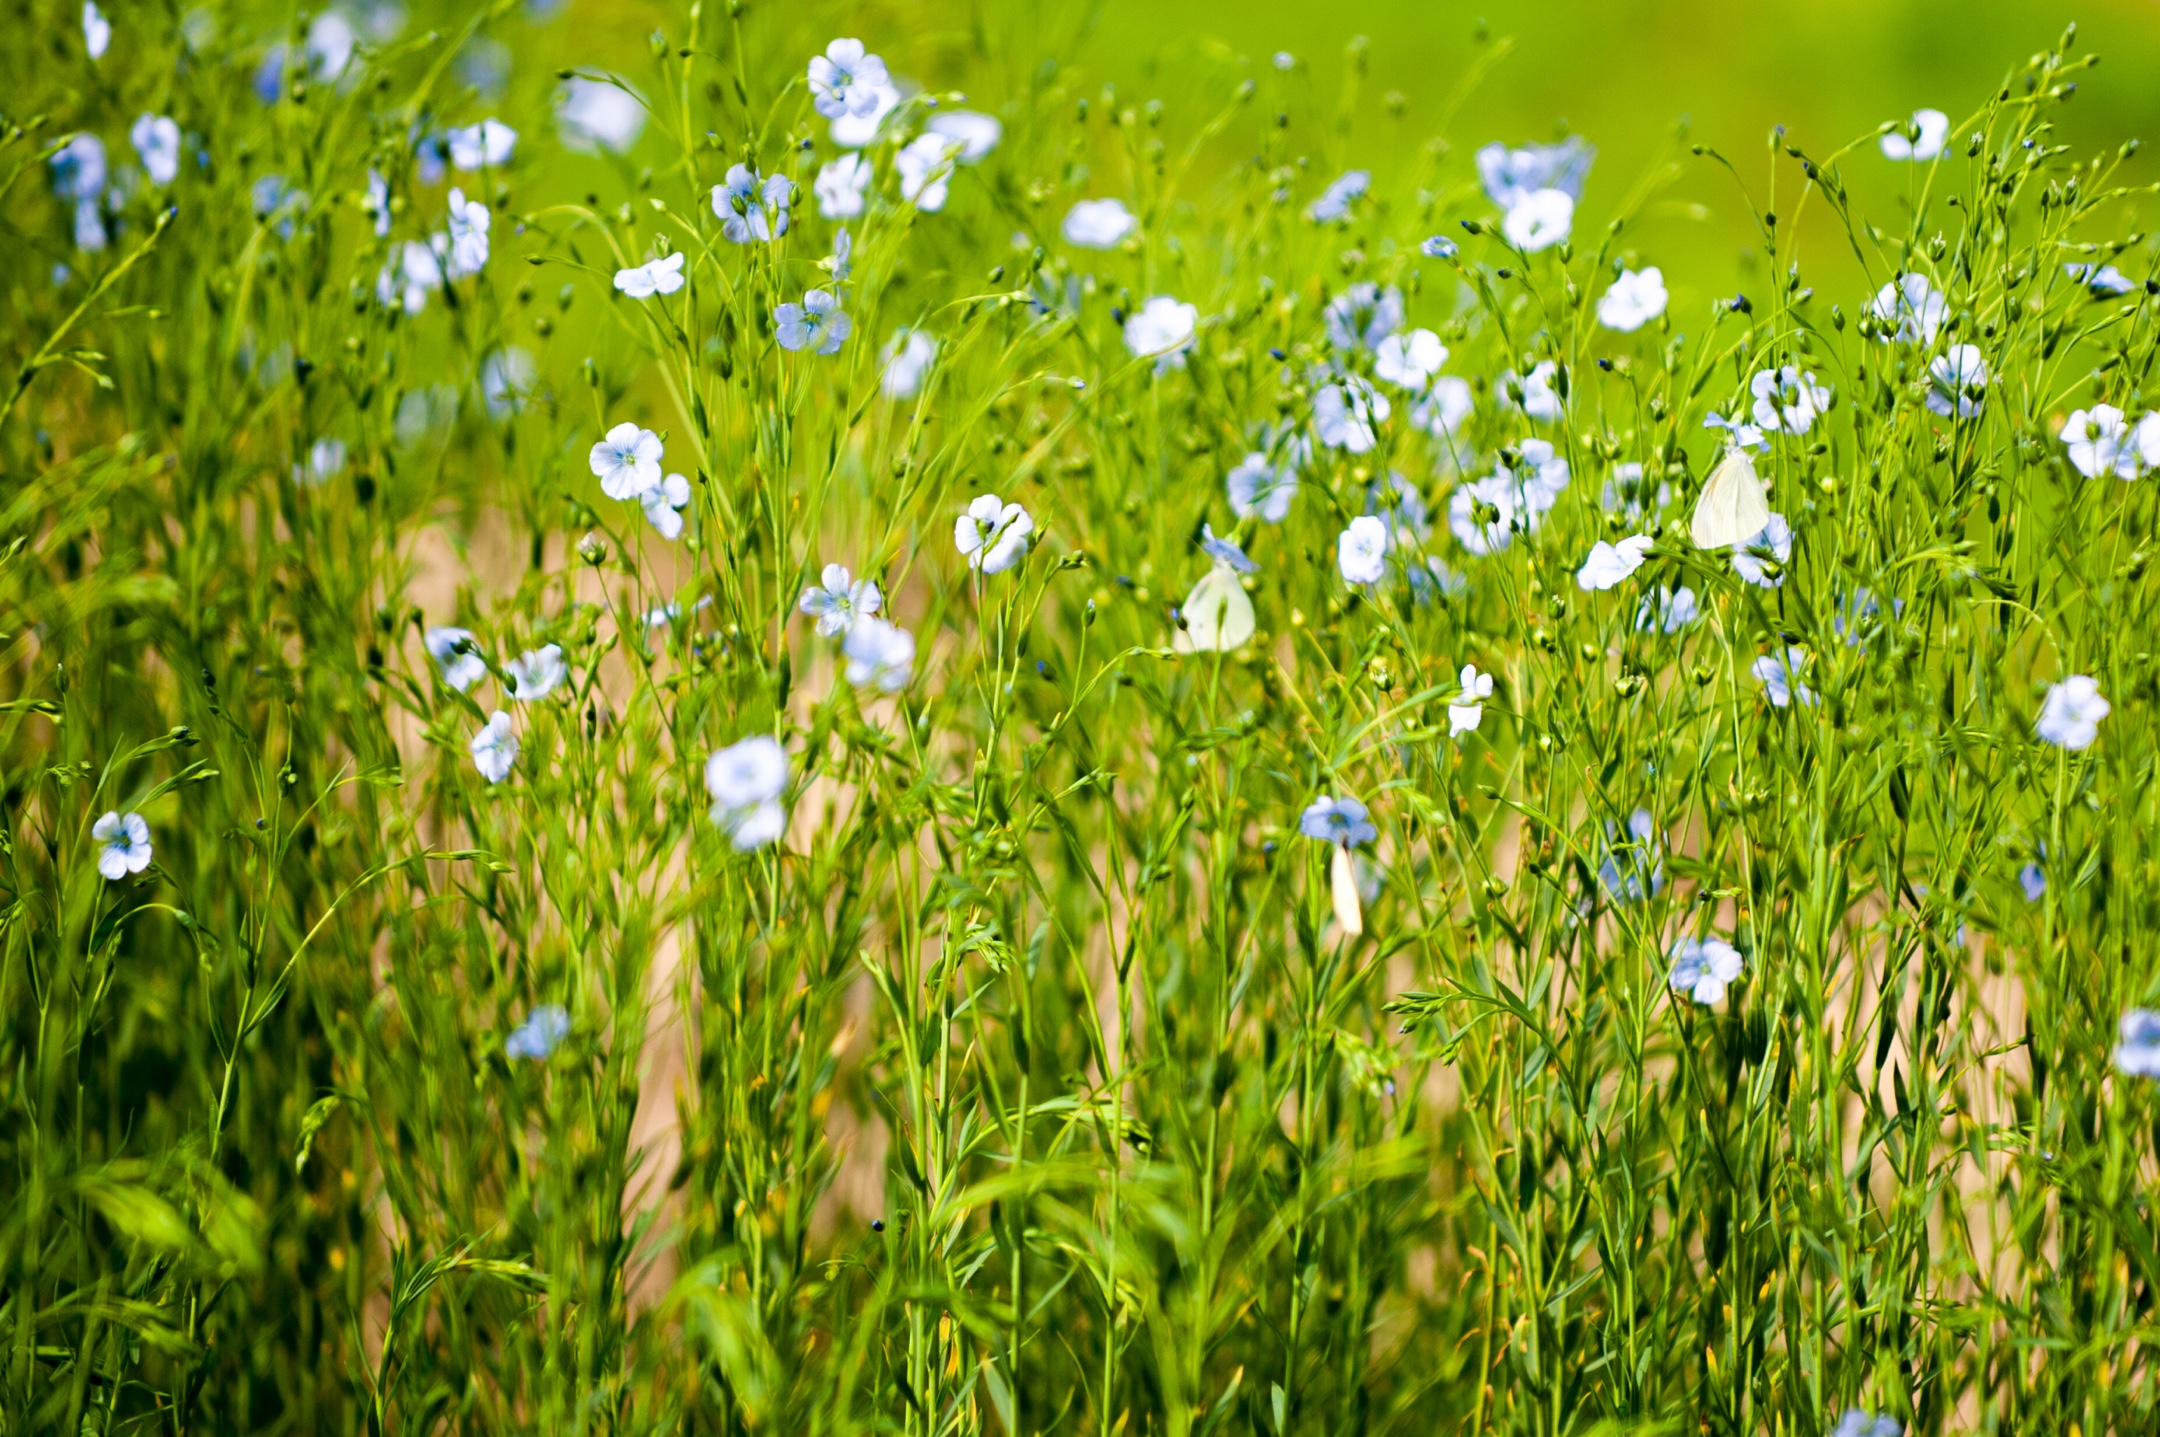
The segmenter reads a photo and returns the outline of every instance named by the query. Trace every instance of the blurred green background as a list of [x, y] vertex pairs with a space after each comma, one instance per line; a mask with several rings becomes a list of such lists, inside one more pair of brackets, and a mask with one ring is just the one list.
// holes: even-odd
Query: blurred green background
[[[1746, 283], [1753, 235], [1730, 179], [1673, 142], [1683, 121], [1690, 140], [1718, 148], [1762, 194], [1769, 131], [1781, 123], [1804, 149], [1817, 156], [1923, 106], [1944, 110], [1955, 123], [1976, 112], [2014, 67], [2077, 23], [2077, 52], [2102, 56], [2064, 113], [2063, 138], [2079, 156], [2132, 139], [2160, 140], [2160, 7], [2156, 0], [2103, 0], [2078, 6], [2045, 0], [1812, 0], [1796, 4], [1647, 0], [1523, 0], [1502, 4], [1434, 0], [1319, 4], [1276, 0], [1109, 0], [1088, 50], [1105, 69], [1178, 69], [1216, 42], [1261, 64], [1278, 49], [1309, 65], [1315, 90], [1333, 101], [1350, 35], [1367, 35], [1370, 72], [1354, 134], [1377, 152], [1343, 157], [1382, 170], [1407, 158], [1389, 143], [1382, 96], [1399, 90], [1407, 139], [1427, 138], [1477, 50], [1477, 30], [1514, 43], [1446, 129], [1459, 167], [1487, 140], [1544, 140], [1563, 129], [1584, 135], [1599, 148], [1577, 235], [1594, 234], [1644, 173], [1667, 155], [1681, 159], [1681, 178], [1666, 195], [1709, 208], [1706, 220], [1682, 219], [1671, 205], [1630, 234], [1647, 261], [1662, 264], [1675, 290], [1724, 292]], [[1886, 162], [1871, 141], [1845, 164], [1847, 182], [1868, 212], [1896, 203], [1920, 167]], [[1843, 239], [1818, 223], [1808, 227], [1806, 257], [1850, 275]], [[2124, 178], [2147, 182], [2160, 173], [2151, 155], [2140, 155]], [[1800, 177], [1786, 159], [1777, 180], [1787, 196]]]

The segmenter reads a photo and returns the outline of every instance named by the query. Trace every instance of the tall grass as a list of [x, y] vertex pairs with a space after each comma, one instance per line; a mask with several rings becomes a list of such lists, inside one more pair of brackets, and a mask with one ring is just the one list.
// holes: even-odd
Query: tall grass
[[[348, 64], [316, 16], [122, 9], [95, 61], [74, 12], [20, 10], [4, 48], [8, 266], [0, 626], [6, 643], [0, 1424], [9, 1432], [1767, 1433], [1827, 1437], [1855, 1407], [1923, 1433], [2152, 1431], [2155, 1094], [2112, 1053], [2125, 1011], [2157, 1002], [2153, 480], [2083, 477], [2063, 421], [2102, 402], [2139, 417], [2156, 350], [2138, 196], [2049, 136], [2083, 69], [2068, 37], [1979, 100], [1887, 212], [1861, 214], [1846, 188], [1880, 150], [1785, 134], [1721, 164], [1766, 284], [1740, 298], [1690, 288], [1639, 331], [1597, 322], [1614, 274], [1658, 262], [1644, 223], [1663, 180], [1598, 172], [1567, 244], [1519, 250], [1477, 181], [1474, 98], [1440, 145], [1352, 126], [1363, 58], [1203, 63], [1159, 101], [1083, 71], [1066, 40], [978, 44], [771, 6], [673, 10], [621, 81], [643, 98], [634, 147], [567, 152], [550, 113], [607, 16], [544, 23], [503, 4], [356, 30]], [[1395, 290], [1474, 400], [1459, 426], [1422, 429], [1400, 383], [1368, 447], [1330, 445], [1321, 390], [1380, 361], [1329, 337], [1325, 307], [1360, 283]], [[1760, 371], [1790, 365], [1829, 390], [1828, 410], [1769, 435], [1755, 461], [1794, 537], [1783, 558], [1696, 548], [1689, 516]], [[804, 62], [849, 32], [925, 89], [888, 121], [842, 270], [815, 180], [837, 153]], [[830, 562], [872, 579], [916, 649], [886, 686], [797, 607]], [[621, 422], [654, 430], [689, 490], [679, 539], [602, 490], [586, 451]], [[954, 168], [943, 207], [900, 190], [907, 142], [955, 107], [997, 116], [997, 147]], [[1251, 554], [1255, 637], [1216, 653], [1185, 595], [1210, 568], [1202, 524]], [[493, 210], [486, 261], [406, 302], [406, 245], [447, 233], [449, 186]], [[761, 734], [785, 748], [784, 833], [759, 844], [757, 800], [708, 791], [708, 757]], [[737, 162], [794, 182], [785, 234], [732, 244], [708, 196]], [[949, 536], [982, 493], [1025, 506], [1037, 527], [1017, 564], [971, 568]], [[1303, 471], [1286, 519], [1237, 518], [1224, 479], [1251, 451]], [[2113, 708], [2078, 750], [2035, 730], [2052, 683], [2093, 676]], [[835, 291], [853, 327], [832, 354], [783, 347], [782, 305]], [[1196, 306], [1193, 343], [1160, 362], [1125, 338], [1156, 295]], [[1359, 799], [1378, 834], [1351, 854], [1300, 829], [1317, 797]], [[1379, 582], [1345, 582], [1337, 536], [1376, 510], [1392, 536]], [[1742, 968], [1725, 992], [1674, 986], [1684, 939], [1729, 943]], [[139, 113], [178, 120], [179, 175], [155, 184], [126, 139]], [[1102, 250], [1060, 233], [1074, 202], [1117, 197], [1139, 223]], [[1576, 582], [1593, 544], [1642, 533], [1648, 561], [1608, 591]], [[457, 168], [441, 137], [494, 115], [520, 132], [513, 153]], [[148, 865], [102, 875], [106, 812], [147, 822]], [[937, 341], [914, 392], [888, 393], [885, 349], [905, 327]], [[683, 288], [633, 299], [616, 272], [681, 254]], [[471, 746], [499, 708], [519, 747], [495, 783]], [[110, 172], [86, 202], [62, 146], [101, 136]], [[1874, 297], [1905, 275], [1945, 298], [1906, 325]], [[1308, 208], [1353, 165], [1377, 176], [1337, 219]], [[567, 676], [532, 702], [519, 658], [552, 643]], [[1989, 381], [1963, 390], [1929, 366], [1973, 344]], [[1684, 585], [1700, 615], [1668, 633], [1657, 596]], [[1541, 513], [1537, 441], [1568, 467]]]

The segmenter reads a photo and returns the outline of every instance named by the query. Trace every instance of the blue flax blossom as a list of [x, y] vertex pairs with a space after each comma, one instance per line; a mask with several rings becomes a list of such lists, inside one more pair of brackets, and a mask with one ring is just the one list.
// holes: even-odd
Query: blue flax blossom
[[152, 847], [146, 821], [136, 813], [108, 812], [99, 818], [92, 827], [92, 839], [97, 845], [97, 866], [100, 875], [109, 881], [116, 881], [128, 875], [142, 872], [151, 861]]
[[1737, 979], [1743, 967], [1742, 955], [1731, 945], [1714, 938], [1705, 940], [1683, 937], [1676, 942], [1670, 952], [1669, 986], [1676, 992], [1684, 993], [1701, 1006], [1712, 1006], [1722, 999], [1729, 984]]
[[1335, 179], [1307, 209], [1307, 217], [1316, 222], [1326, 223], [1342, 219], [1348, 215], [1355, 203], [1369, 191], [1371, 180], [1370, 172], [1365, 170], [1351, 170]]
[[721, 220], [725, 237], [733, 243], [769, 242], [787, 234], [793, 183], [784, 175], [762, 177], [756, 169], [738, 163], [730, 168], [723, 183], [713, 188], [710, 199], [714, 215]]
[[1316, 840], [1336, 845], [1359, 846], [1373, 843], [1378, 837], [1377, 827], [1371, 823], [1366, 806], [1354, 798], [1321, 795], [1302, 812], [1299, 824], [1301, 833]]
[[1844, 1411], [1831, 1437], [1902, 1437], [1902, 1425], [1894, 1418], [1886, 1414], [1880, 1415], [1857, 1408], [1851, 1408]]
[[868, 577], [856, 582], [845, 565], [834, 563], [823, 566], [820, 585], [805, 588], [799, 599], [798, 610], [816, 619], [817, 633], [828, 638], [845, 634], [863, 618], [877, 614], [882, 606], [882, 593], [876, 581]]
[[851, 332], [852, 320], [840, 307], [840, 300], [829, 290], [815, 289], [808, 292], [800, 304], [789, 302], [779, 305], [775, 312], [775, 335], [782, 348], [792, 351], [808, 350], [819, 355], [831, 355], [837, 352]]
[[783, 836], [788, 816], [781, 801], [789, 779], [789, 761], [785, 749], [771, 735], [755, 735], [715, 752], [708, 761], [704, 780], [712, 800], [711, 819], [727, 834], [737, 851], [747, 852], [764, 847]]
[[511, 1058], [545, 1062], [570, 1031], [570, 1019], [567, 1010], [559, 1005], [544, 1005], [534, 1009], [506, 1040], [504, 1053]]

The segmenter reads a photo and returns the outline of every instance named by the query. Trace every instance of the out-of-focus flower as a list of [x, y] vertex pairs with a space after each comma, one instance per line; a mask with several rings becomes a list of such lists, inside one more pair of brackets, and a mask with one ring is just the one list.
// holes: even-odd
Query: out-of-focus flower
[[603, 439], [591, 446], [589, 464], [594, 475], [600, 479], [603, 492], [610, 499], [625, 500], [636, 498], [661, 481], [664, 450], [658, 434], [627, 421], [612, 427]]
[[107, 881], [116, 881], [128, 875], [142, 872], [152, 859], [152, 846], [146, 821], [138, 814], [109, 811], [96, 820], [90, 833], [97, 846], [97, 869]]
[[1885, 339], [1898, 342], [1930, 344], [1947, 316], [1947, 301], [1921, 274], [1907, 273], [1886, 284], [1879, 290], [1871, 304], [1871, 313], [1876, 320], [1896, 327]]
[[1296, 468], [1288, 463], [1274, 464], [1265, 453], [1251, 452], [1229, 472], [1226, 483], [1229, 504], [1234, 514], [1241, 519], [1258, 517], [1269, 523], [1281, 523], [1288, 513], [1299, 484]]
[[1531, 192], [1508, 208], [1502, 219], [1501, 230], [1508, 241], [1526, 253], [1540, 251], [1567, 239], [1571, 231], [1576, 202], [1567, 192], [1554, 189], [1544, 189]]
[[977, 164], [993, 152], [1002, 139], [1002, 125], [995, 117], [977, 112], [953, 110], [936, 112], [924, 125], [927, 132], [953, 142], [959, 146], [955, 157], [962, 164]]
[[1454, 435], [1473, 411], [1474, 403], [1471, 388], [1467, 380], [1454, 376], [1440, 376], [1433, 379], [1428, 390], [1413, 403], [1409, 421], [1416, 427], [1436, 437]]
[[1971, 344], [1956, 344], [1929, 363], [1931, 387], [1926, 397], [1927, 408], [1944, 417], [1972, 418], [1980, 413], [1991, 375], [1979, 348]]
[[883, 605], [880, 586], [868, 576], [856, 582], [846, 566], [832, 562], [823, 567], [819, 585], [805, 588], [797, 605], [801, 612], [816, 619], [816, 632], [828, 638], [844, 634], [864, 618], [877, 614]]
[[1448, 708], [1451, 739], [1464, 733], [1477, 731], [1482, 721], [1483, 703], [1493, 694], [1494, 682], [1492, 675], [1480, 673], [1474, 665], [1465, 663], [1459, 675], [1460, 695]]
[[1901, 1437], [1903, 1429], [1897, 1420], [1887, 1415], [1879, 1415], [1857, 1408], [1851, 1408], [1844, 1411], [1830, 1437]]
[[1352, 454], [1364, 454], [1377, 445], [1377, 426], [1389, 419], [1393, 410], [1389, 400], [1368, 381], [1354, 375], [1346, 375], [1339, 382], [1323, 386], [1313, 398], [1313, 428], [1321, 442], [1328, 447], [1343, 449]]
[[107, 176], [107, 156], [103, 140], [86, 132], [77, 132], [54, 153], [49, 162], [54, 193], [61, 199], [84, 203], [96, 203], [105, 191]]
[[569, 1032], [571, 1024], [567, 1010], [559, 1005], [545, 1005], [531, 1011], [520, 1025], [510, 1034], [505, 1043], [506, 1057], [545, 1062]]
[[2038, 903], [2045, 895], [2047, 884], [2045, 872], [2038, 862], [2028, 862], [2018, 869], [2017, 880], [2028, 903]]
[[1638, 270], [1624, 270], [1599, 300], [1597, 310], [1599, 321], [1604, 327], [1623, 332], [1633, 332], [1664, 313], [1669, 300], [1660, 269], [1653, 266]]
[[685, 255], [679, 251], [653, 259], [639, 266], [618, 270], [614, 277], [614, 288], [631, 298], [642, 300], [658, 295], [672, 294], [683, 288]]
[[1138, 221], [1121, 200], [1113, 198], [1078, 201], [1067, 214], [1061, 226], [1061, 232], [1066, 242], [1077, 247], [1105, 250], [1115, 247], [1137, 228]]
[[1623, 582], [1641, 566], [1655, 540], [1651, 535], [1638, 534], [1621, 540], [1617, 543], [1602, 541], [1596, 542], [1577, 576], [1578, 587], [1586, 592], [1610, 590]]
[[443, 681], [458, 692], [464, 692], [487, 675], [487, 663], [477, 650], [472, 632], [461, 627], [442, 626], [428, 629], [423, 636], [424, 647], [440, 668]]
[[130, 129], [130, 139], [152, 184], [161, 187], [171, 185], [177, 177], [181, 156], [181, 134], [177, 123], [169, 117], [146, 113], [137, 118]]
[[2095, 678], [2083, 675], [2071, 675], [2049, 687], [2035, 726], [2039, 737], [2048, 743], [2073, 751], [2083, 751], [2096, 740], [2099, 722], [2111, 713], [2111, 704], [2102, 696]]
[[822, 166], [812, 187], [822, 217], [837, 220], [858, 218], [865, 212], [867, 193], [874, 179], [874, 168], [868, 158], [858, 153], [848, 152]]
[[1320, 795], [1301, 814], [1299, 824], [1301, 834], [1318, 841], [1338, 845], [1363, 846], [1377, 841], [1378, 832], [1365, 805], [1353, 798]]
[[1384, 575], [1389, 535], [1385, 522], [1377, 516], [1365, 515], [1353, 518], [1338, 537], [1338, 567], [1344, 582], [1356, 585], [1376, 584]]
[[1459, 252], [1459, 247], [1454, 240], [1445, 236], [1434, 235], [1421, 242], [1419, 248], [1421, 253], [1427, 257], [1444, 259], [1455, 257]]
[[1628, 840], [1615, 842], [1612, 823], [1607, 823], [1606, 852], [1600, 864], [1599, 880], [1606, 893], [1617, 902], [1634, 903], [1656, 895], [1661, 890], [1663, 881], [1662, 846], [1657, 840], [1654, 816], [1646, 809], [1637, 808], [1628, 818]]
[[895, 155], [895, 164], [899, 177], [902, 198], [914, 204], [921, 212], [932, 213], [941, 211], [946, 202], [957, 156], [963, 151], [963, 142], [937, 133], [928, 133], [915, 137]]
[[1724, 429], [1729, 435], [1731, 444], [1739, 449], [1753, 449], [1766, 446], [1767, 440], [1759, 427], [1741, 420], [1737, 415], [1729, 419], [1714, 410], [1705, 416], [1704, 428]]
[[1403, 322], [1404, 308], [1400, 291], [1393, 287], [1383, 290], [1371, 281], [1355, 283], [1331, 299], [1324, 310], [1323, 319], [1331, 343], [1339, 350], [1376, 349], [1383, 340], [1397, 331]]
[[1941, 154], [1949, 131], [1949, 118], [1944, 112], [1933, 109], [1921, 109], [1914, 112], [1907, 123], [1899, 129], [1883, 134], [1880, 139], [1880, 150], [1886, 158], [1896, 161], [1932, 161]]
[[843, 37], [830, 42], [823, 55], [811, 57], [806, 74], [816, 111], [829, 120], [847, 115], [868, 117], [877, 108], [877, 90], [888, 83], [887, 67], [879, 56], [868, 54], [861, 40]]
[[1830, 389], [1817, 383], [1812, 372], [1803, 372], [1792, 366], [1760, 370], [1752, 377], [1750, 387], [1753, 398], [1752, 414], [1756, 425], [1766, 432], [1806, 433], [1814, 421], [1828, 408], [1831, 398]]
[[1814, 704], [1816, 696], [1798, 677], [1808, 658], [1805, 651], [1796, 647], [1787, 647], [1782, 652], [1761, 654], [1750, 664], [1750, 674], [1764, 685], [1765, 694], [1773, 705], [1780, 708], [1789, 707], [1796, 699], [1803, 707]]
[[1470, 554], [1484, 556], [1505, 548], [1511, 543], [1512, 527], [1521, 511], [1520, 490], [1509, 471], [1502, 469], [1492, 475], [1457, 486], [1449, 500], [1449, 529]]
[[485, 204], [467, 200], [461, 189], [452, 188], [448, 195], [449, 253], [448, 276], [453, 279], [479, 274], [489, 257], [490, 243], [491, 212]]
[[[1763, 530], [1742, 545], [1735, 546], [1732, 551], [1732, 564], [1735, 571], [1745, 582], [1760, 588], [1773, 589], [1783, 586], [1785, 576], [1783, 567], [1790, 559], [1793, 537], [1791, 528], [1784, 516], [1773, 511]], [[1771, 562], [1778, 566], [1773, 572]]]
[[316, 17], [309, 29], [305, 46], [313, 73], [325, 79], [334, 80], [340, 77], [349, 66], [358, 38], [349, 20], [337, 10], [326, 10]]
[[1204, 524], [1200, 547], [1219, 565], [1225, 566], [1238, 573], [1247, 574], [1258, 572], [1260, 566], [1248, 556], [1234, 538], [1215, 535], [1211, 525]]
[[520, 702], [531, 702], [543, 699], [562, 683], [568, 674], [560, 645], [551, 643], [534, 650], [527, 650], [504, 665], [504, 672], [509, 684], [510, 696]]
[[889, 694], [901, 692], [910, 681], [917, 645], [913, 634], [875, 616], [865, 615], [849, 626], [842, 646], [848, 682], [858, 687], [872, 687]]
[[94, 0], [85, 0], [81, 13], [81, 20], [87, 54], [93, 61], [101, 59], [109, 46], [113, 28]]
[[775, 336], [782, 348], [792, 351], [810, 350], [818, 355], [830, 355], [837, 352], [851, 332], [852, 321], [839, 307], [839, 301], [830, 291], [815, 289], [808, 292], [801, 304], [790, 302], [779, 305], [775, 312]]
[[647, 120], [644, 102], [618, 82], [576, 78], [569, 80], [556, 107], [558, 126], [565, 144], [572, 149], [591, 151], [599, 148], [622, 154], [633, 148]]
[[2111, 473], [2125, 480], [2137, 478], [2142, 471], [2142, 456], [2136, 444], [2130, 442], [2131, 432], [2120, 409], [2108, 404], [2096, 404], [2090, 410], [2080, 409], [2072, 412], [2060, 432], [2072, 466], [2087, 478], [2099, 478]]
[[1676, 992], [1685, 994], [1701, 1006], [1712, 1006], [1722, 1000], [1729, 985], [1738, 978], [1743, 968], [1742, 956], [1737, 949], [1721, 940], [1683, 937], [1674, 944], [1670, 952], [1669, 986]]
[[1546, 360], [1539, 363], [1519, 379], [1511, 373], [1503, 375], [1500, 387], [1502, 393], [1512, 396], [1519, 392], [1521, 409], [1531, 419], [1548, 422], [1560, 419], [1564, 413], [1564, 402], [1557, 390], [1558, 366], [1556, 361]]
[[1375, 348], [1374, 370], [1379, 379], [1406, 389], [1421, 392], [1427, 389], [1450, 353], [1433, 331], [1421, 328], [1402, 334], [1392, 334], [1381, 339]]
[[690, 502], [691, 492], [688, 480], [682, 474], [667, 474], [660, 483], [644, 491], [639, 498], [648, 521], [663, 539], [673, 542], [681, 536], [685, 525], [683, 511]]
[[461, 171], [499, 168], [509, 163], [514, 153], [519, 134], [498, 119], [488, 118], [470, 126], [450, 128], [444, 135], [451, 161]]
[[2117, 1069], [2126, 1075], [2160, 1079], [2160, 1012], [2135, 1007], [2122, 1016], [2119, 1027], [2120, 1040], [2113, 1052], [2113, 1060]]
[[902, 328], [883, 350], [882, 391], [890, 399], [911, 399], [919, 392], [937, 353], [937, 342], [932, 336], [918, 329]]
[[508, 712], [496, 710], [485, 725], [476, 733], [470, 743], [470, 752], [477, 770], [491, 784], [499, 783], [508, 777], [519, 753], [520, 744]]
[[372, 219], [375, 236], [386, 237], [390, 231], [392, 214], [388, 182], [378, 169], [370, 167], [367, 172], [367, 186], [363, 202], [363, 211]]
[[483, 400], [492, 418], [502, 420], [522, 411], [536, 392], [538, 376], [536, 363], [531, 353], [520, 347], [512, 346], [491, 351], [483, 360], [480, 367], [480, 381]]
[[710, 817], [729, 837], [738, 851], [751, 852], [780, 838], [786, 827], [786, 811], [781, 802], [789, 779], [789, 761], [783, 746], [769, 735], [755, 735], [715, 752], [708, 760], [704, 779], [713, 802]]
[[1003, 503], [995, 493], [977, 496], [955, 523], [955, 547], [967, 560], [970, 568], [986, 574], [996, 574], [1014, 566], [1025, 554], [1035, 526], [1031, 515], [1020, 503]]
[[1698, 596], [1687, 585], [1671, 589], [1659, 589], [1645, 596], [1636, 616], [1635, 627], [1639, 632], [1654, 628], [1667, 635], [1673, 635], [1699, 618]]
[[318, 487], [344, 470], [347, 459], [347, 447], [343, 440], [333, 437], [324, 437], [316, 440], [310, 447], [305, 462], [294, 466], [294, 478], [296, 482], [312, 487]]
[[1137, 357], [1155, 356], [1155, 372], [1161, 374], [1170, 368], [1184, 368], [1186, 351], [1194, 341], [1198, 316], [1197, 306], [1164, 295], [1150, 297], [1140, 310], [1127, 318], [1123, 333], [1128, 349]]
[[861, 149], [876, 143], [885, 131], [887, 122], [904, 100], [903, 92], [889, 81], [870, 87], [871, 107], [863, 114], [847, 113], [832, 118], [829, 129], [833, 143], [841, 149]]
[[2128, 293], [2137, 286], [2115, 266], [2083, 262], [2073, 262], [2065, 264], [2065, 272], [2097, 297], [2118, 297]]
[[1371, 178], [1370, 171], [1351, 170], [1336, 178], [1306, 210], [1309, 219], [1323, 223], [1339, 220], [1348, 214], [1356, 201], [1369, 191]]
[[1528, 145], [1515, 150], [1496, 142], [1480, 148], [1474, 161], [1487, 196], [1503, 210], [1510, 209], [1529, 193], [1550, 188], [1561, 191], [1578, 200], [1596, 151], [1578, 135], [1552, 145]]
[[787, 233], [793, 184], [785, 175], [762, 176], [756, 169], [739, 163], [730, 167], [722, 184], [714, 186], [710, 196], [711, 209], [722, 222], [723, 235], [732, 243], [770, 242]]

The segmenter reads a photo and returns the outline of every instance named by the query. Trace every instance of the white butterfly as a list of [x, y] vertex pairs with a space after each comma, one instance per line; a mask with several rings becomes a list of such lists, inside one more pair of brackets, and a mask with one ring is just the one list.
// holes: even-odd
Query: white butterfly
[[1763, 529], [1770, 519], [1765, 487], [1744, 448], [1730, 448], [1711, 476], [1700, 497], [1692, 519], [1692, 538], [1697, 548], [1711, 550], [1743, 545]]
[[1254, 608], [1235, 571], [1218, 564], [1199, 580], [1188, 595], [1181, 610], [1187, 629], [1176, 638], [1175, 646], [1181, 650], [1205, 652], [1230, 652], [1251, 639], [1256, 627]]
[[1364, 932], [1361, 899], [1357, 884], [1354, 862], [1347, 844], [1336, 844], [1331, 859], [1331, 896], [1336, 919], [1345, 933], [1354, 936]]

